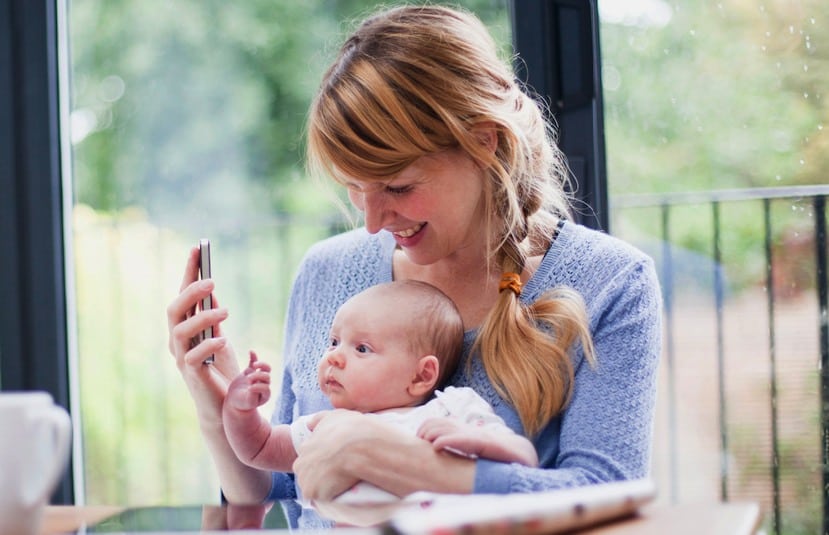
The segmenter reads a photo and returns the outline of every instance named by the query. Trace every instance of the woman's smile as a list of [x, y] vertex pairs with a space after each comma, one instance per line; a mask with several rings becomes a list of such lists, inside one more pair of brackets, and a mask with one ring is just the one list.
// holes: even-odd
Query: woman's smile
[[426, 223], [419, 223], [414, 226], [408, 229], [393, 232], [394, 235], [400, 237], [405, 238], [409, 238], [421, 230]]
[[398, 246], [405, 248], [411, 248], [415, 246], [420, 242], [424, 235], [424, 230], [426, 226], [426, 223], [419, 223], [414, 226], [404, 230], [391, 232]]

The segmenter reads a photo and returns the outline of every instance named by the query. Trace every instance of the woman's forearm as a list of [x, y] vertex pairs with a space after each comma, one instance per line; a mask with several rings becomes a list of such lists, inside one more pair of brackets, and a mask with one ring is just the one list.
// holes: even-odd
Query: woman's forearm
[[475, 474], [475, 461], [454, 455], [435, 451], [430, 442], [416, 437], [372, 416], [344, 410], [337, 410], [330, 413], [316, 426], [312, 435], [299, 449], [299, 455], [294, 465], [296, 480], [305, 498], [311, 500], [331, 500], [360, 481], [365, 481], [399, 496], [404, 496], [416, 491], [428, 491], [450, 493], [469, 493], [473, 490]]
[[245, 504], [257, 504], [263, 502], [270, 491], [271, 483], [271, 473], [245, 465], [237, 458], [228, 441], [222, 425], [215, 425], [208, 428], [202, 426], [201, 430], [216, 468], [223, 494], [230, 503]]
[[374, 440], [361, 442], [355, 445], [349, 465], [352, 467], [354, 477], [366, 481], [401, 497], [420, 490], [434, 492], [464, 494], [471, 493], [474, 487], [475, 461], [453, 454], [435, 450], [429, 442], [416, 437], [396, 433], [386, 435]]

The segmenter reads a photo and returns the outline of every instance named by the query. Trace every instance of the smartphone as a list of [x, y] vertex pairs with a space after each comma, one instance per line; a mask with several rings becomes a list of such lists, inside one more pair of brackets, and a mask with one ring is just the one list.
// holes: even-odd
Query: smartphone
[[[210, 241], [207, 239], [201, 239], [199, 242], [200, 255], [199, 270], [199, 275], [200, 279], [206, 279], [211, 278], [211, 262]], [[212, 294], [204, 298], [201, 303], [201, 310], [208, 310], [213, 308], [212, 298]], [[211, 326], [201, 332], [200, 342], [213, 337], [213, 327]], [[204, 364], [212, 364], [215, 358], [215, 355], [210, 355], [204, 362]]]

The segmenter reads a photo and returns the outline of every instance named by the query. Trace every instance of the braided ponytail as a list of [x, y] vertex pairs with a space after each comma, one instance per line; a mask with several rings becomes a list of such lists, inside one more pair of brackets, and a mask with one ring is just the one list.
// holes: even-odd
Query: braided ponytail
[[509, 284], [521, 269], [507, 256], [503, 266], [504, 274], [495, 306], [487, 316], [481, 327], [473, 349], [479, 351], [485, 369], [498, 393], [511, 402], [519, 416], [527, 434], [533, 437], [548, 422], [565, 408], [572, 394], [574, 372], [568, 350], [579, 341], [589, 361], [593, 362], [592, 345], [584, 303], [580, 295], [572, 289], [562, 287], [553, 289], [529, 306], [520, 301], [520, 285]]

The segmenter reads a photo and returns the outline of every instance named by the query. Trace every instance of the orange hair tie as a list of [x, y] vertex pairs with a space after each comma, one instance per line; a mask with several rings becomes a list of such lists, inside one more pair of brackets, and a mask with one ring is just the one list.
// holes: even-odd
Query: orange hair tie
[[516, 296], [520, 296], [522, 287], [521, 279], [519, 274], [511, 272], [507, 272], [502, 274], [499, 286], [499, 293], [507, 289], [513, 291]]

